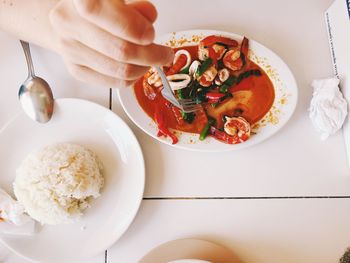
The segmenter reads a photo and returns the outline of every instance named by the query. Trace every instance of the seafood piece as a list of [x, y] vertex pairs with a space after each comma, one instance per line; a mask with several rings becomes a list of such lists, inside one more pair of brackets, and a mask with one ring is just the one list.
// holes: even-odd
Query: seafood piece
[[228, 69], [224, 68], [220, 70], [219, 70], [214, 82], [215, 82], [215, 84], [219, 86], [223, 84], [223, 82], [224, 82], [230, 77], [230, 73]]
[[199, 59], [203, 61], [210, 57], [215, 62], [223, 57], [223, 56], [227, 50], [227, 47], [237, 47], [238, 45], [237, 41], [236, 41], [232, 39], [220, 36], [218, 36], [212, 35], [214, 36], [209, 36], [200, 41], [198, 48], [198, 55]]
[[189, 66], [191, 62], [191, 56], [189, 52], [186, 50], [183, 49], [179, 50], [175, 53], [173, 62], [174, 66], [179, 59], [181, 55], [185, 55], [186, 57], [186, 63], [178, 70], [180, 71], [188, 67], [189, 67]]
[[198, 60], [194, 60], [190, 66], [189, 71], [189, 75], [193, 77], [196, 73], [198, 68], [199, 68], [201, 64]]
[[250, 137], [251, 129], [249, 122], [247, 121], [242, 117], [225, 117], [226, 121], [224, 125], [224, 130], [228, 135], [233, 136], [238, 136], [239, 140], [245, 141]]
[[218, 44], [214, 44], [212, 47], [213, 51], [214, 50], [216, 57], [217, 60], [220, 60], [223, 56], [227, 50], [225, 47], [225, 46]]
[[149, 85], [152, 85], [157, 88], [161, 86], [162, 86], [162, 82], [160, 77], [158, 73], [159, 72], [153, 71], [149, 77], [148, 77], [147, 81]]
[[198, 58], [202, 61], [204, 61], [209, 58], [209, 51], [208, 47], [206, 47], [202, 44], [200, 43], [198, 47]]
[[238, 45], [237, 41], [230, 38], [221, 36], [211, 35], [201, 40], [200, 43], [201, 44], [204, 46], [213, 46], [213, 45], [218, 43], [231, 47], [237, 47]]
[[220, 81], [223, 82], [224, 82], [229, 78], [230, 74], [228, 70], [229, 69], [224, 68], [220, 70], [219, 69], [218, 76]]
[[217, 70], [215, 66], [213, 65], [211, 65], [199, 78], [198, 80], [199, 84], [205, 87], [209, 87], [212, 83], [217, 75]]
[[191, 80], [191, 78], [189, 75], [185, 74], [175, 74], [173, 75], [167, 76], [167, 78], [172, 89], [174, 91], [185, 88], [187, 87]]
[[248, 39], [244, 37], [243, 41], [242, 41], [240, 49], [236, 48], [231, 49], [224, 55], [223, 62], [225, 66], [233, 71], [241, 70], [245, 65], [248, 57], [249, 44], [249, 40]]
[[241, 53], [239, 49], [237, 48], [235, 48], [230, 50], [224, 55], [223, 62], [225, 66], [233, 71], [236, 71], [241, 69], [243, 65], [243, 62], [241, 58]]

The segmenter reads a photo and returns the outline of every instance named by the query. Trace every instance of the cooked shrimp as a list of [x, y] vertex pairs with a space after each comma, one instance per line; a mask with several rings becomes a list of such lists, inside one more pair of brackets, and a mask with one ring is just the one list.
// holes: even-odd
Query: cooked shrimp
[[218, 75], [219, 79], [221, 82], [225, 82], [228, 79], [230, 75], [229, 71], [225, 68], [224, 68], [220, 70], [219, 69]]
[[224, 82], [229, 78], [230, 74], [228, 69], [224, 68], [220, 70], [219, 70], [214, 82], [215, 82], [215, 84], [219, 86], [223, 84], [223, 82]]
[[245, 141], [249, 138], [251, 133], [251, 129], [250, 125], [248, 121], [242, 117], [226, 117], [226, 121], [224, 125], [224, 130], [228, 135], [233, 136], [238, 136], [238, 137], [241, 141]]
[[204, 61], [209, 58], [209, 49], [202, 44], [200, 43], [198, 46], [198, 58], [202, 61]]
[[205, 87], [209, 87], [212, 83], [217, 75], [217, 70], [215, 66], [213, 65], [212, 65], [203, 73], [204, 74], [200, 76], [198, 80], [199, 84]]
[[225, 46], [218, 44], [214, 44], [212, 47], [216, 55], [216, 59], [219, 60], [222, 58], [225, 53], [227, 49], [226, 50]]
[[230, 50], [224, 55], [223, 62], [225, 66], [233, 71], [236, 71], [241, 69], [243, 65], [243, 62], [241, 58], [241, 53], [239, 49], [237, 48], [235, 48]]

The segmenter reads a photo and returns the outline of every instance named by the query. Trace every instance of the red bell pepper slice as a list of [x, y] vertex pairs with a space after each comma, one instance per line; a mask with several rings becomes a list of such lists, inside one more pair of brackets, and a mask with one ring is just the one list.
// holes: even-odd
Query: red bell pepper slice
[[219, 100], [226, 95], [222, 93], [209, 92], [207, 93], [206, 94], [206, 98], [209, 100]]
[[221, 43], [228, 46], [233, 47], [237, 47], [238, 45], [237, 41], [230, 38], [219, 36], [211, 35], [213, 36], [209, 36], [203, 39], [200, 43], [205, 46], [211, 46], [215, 44], [216, 43]]
[[163, 112], [157, 104], [156, 109], [154, 115], [154, 119], [156, 123], [158, 128], [158, 132], [157, 136], [159, 137], [161, 136], [170, 137], [172, 141], [172, 144], [174, 144], [178, 143], [178, 138], [172, 132], [171, 133], [167, 127], [165, 119], [163, 114], [161, 113]]

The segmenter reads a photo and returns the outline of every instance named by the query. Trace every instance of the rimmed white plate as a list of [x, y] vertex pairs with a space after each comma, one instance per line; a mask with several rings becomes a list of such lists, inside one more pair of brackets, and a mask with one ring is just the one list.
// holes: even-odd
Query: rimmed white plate
[[[293, 75], [287, 65], [275, 53], [250, 38], [250, 51], [249, 56], [254, 61], [267, 73], [274, 85], [275, 91], [275, 100], [272, 107], [263, 120], [258, 123], [255, 135], [245, 142], [237, 145], [228, 145], [211, 138], [201, 141], [198, 138], [199, 136], [195, 134], [177, 132], [180, 137], [179, 143], [172, 145], [182, 149], [213, 152], [242, 149], [256, 144], [272, 136], [285, 125], [292, 115], [295, 109], [297, 103], [298, 93], [296, 82]], [[119, 98], [124, 109], [133, 122], [146, 133], [158, 140], [167, 144], [171, 145], [169, 138], [157, 137], [157, 128], [154, 122], [147, 115], [139, 105], [136, 99], [133, 89], [123, 89], [119, 90]], [[189, 30], [168, 34], [159, 38], [157, 42], [173, 47], [185, 46], [198, 44], [201, 39], [210, 35], [217, 35], [226, 36], [241, 41], [243, 36], [227, 32], [208, 30]]]
[[0, 241], [13, 251], [30, 260], [41, 262], [72, 262], [89, 258], [102, 252], [113, 244], [127, 229], [133, 220], [137, 212], [143, 196], [145, 177], [144, 159], [138, 141], [130, 129], [119, 117], [109, 110], [92, 102], [76, 99], [57, 99], [55, 103], [55, 112], [51, 121], [44, 125], [32, 121], [22, 112], [0, 130], [0, 186], [12, 194], [12, 184], [15, 178], [15, 170], [27, 154], [34, 150], [53, 143], [64, 142], [78, 143], [96, 152], [103, 163], [104, 167], [105, 184], [100, 197], [92, 202], [91, 207], [87, 209], [79, 222], [54, 226], [43, 226], [37, 234], [29, 237], [0, 234]]
[[187, 238], [185, 239], [180, 239], [171, 241], [163, 244], [153, 249], [148, 253], [142, 259], [137, 262], [142, 263], [166, 263], [166, 262], [197, 263], [203, 262], [204, 263], [208, 262], [215, 263], [239, 263], [241, 262], [235, 254], [227, 248], [218, 244], [205, 240]]

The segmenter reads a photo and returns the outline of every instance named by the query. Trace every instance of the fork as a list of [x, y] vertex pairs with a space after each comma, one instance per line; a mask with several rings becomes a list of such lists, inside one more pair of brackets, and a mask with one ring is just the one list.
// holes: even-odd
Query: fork
[[179, 109], [186, 113], [194, 112], [200, 110], [201, 108], [200, 104], [196, 104], [192, 99], [177, 99], [174, 94], [169, 83], [165, 74], [162, 69], [158, 66], [155, 67], [161, 79], [163, 84], [163, 88], [161, 91], [161, 93], [165, 99], [166, 99]]

